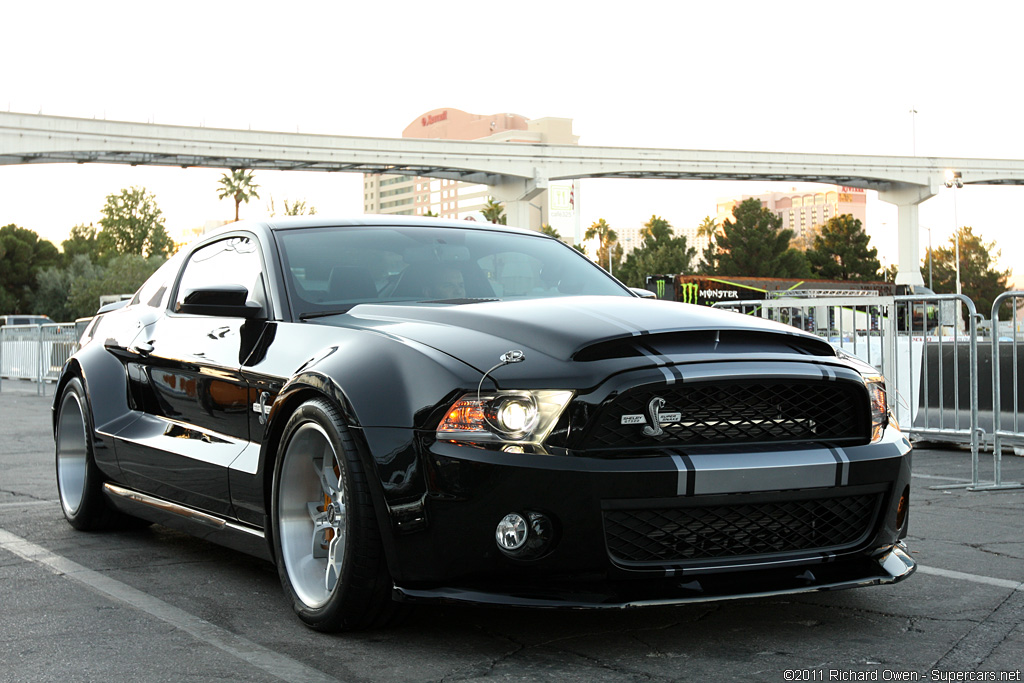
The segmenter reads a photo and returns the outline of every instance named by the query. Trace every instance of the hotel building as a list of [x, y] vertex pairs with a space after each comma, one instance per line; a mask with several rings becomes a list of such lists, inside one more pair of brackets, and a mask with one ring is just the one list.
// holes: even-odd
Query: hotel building
[[[794, 235], [791, 246], [804, 251], [813, 246], [814, 238], [829, 219], [837, 215], [850, 214], [866, 226], [866, 191], [860, 188], [827, 186], [822, 189], [811, 191], [796, 191], [767, 193], [756, 195], [744, 195], [740, 198], [722, 199], [717, 202], [717, 222], [720, 226], [726, 218], [732, 220], [734, 208], [741, 202], [750, 198], [758, 199], [763, 206], [782, 218], [782, 229], [793, 229]], [[697, 246], [700, 254], [707, 245], [707, 240], [703, 238]]]
[[[364, 213], [423, 216], [429, 213], [446, 218], [483, 220], [480, 213], [492, 193], [488, 186], [445, 179], [383, 174], [364, 174]], [[477, 115], [451, 108], [431, 110], [418, 117], [406, 127], [402, 134], [403, 138], [437, 139], [538, 144], [578, 144], [578, 136], [572, 134], [572, 119], [548, 117], [532, 120], [516, 114]], [[517, 226], [539, 230], [542, 224], [552, 224], [566, 239], [571, 239], [579, 229], [571, 221], [578, 222], [579, 183], [568, 180], [549, 182], [549, 188], [530, 201], [537, 211], [530, 211], [530, 225]]]

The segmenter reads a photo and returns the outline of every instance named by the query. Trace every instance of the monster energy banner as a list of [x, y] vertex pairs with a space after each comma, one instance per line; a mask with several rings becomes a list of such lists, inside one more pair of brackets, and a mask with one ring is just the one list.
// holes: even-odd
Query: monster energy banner
[[667, 294], [674, 294], [674, 276], [666, 276], [658, 275], [656, 276], [648, 276], [646, 280], [646, 288], [650, 291], [654, 292], [658, 299], [667, 299], [674, 300], [674, 296], [667, 296]]
[[654, 292], [659, 299], [665, 299], [700, 305], [712, 305], [720, 301], [759, 300], [766, 299], [767, 295], [765, 290], [725, 279], [688, 276], [655, 275], [647, 277], [647, 289]]

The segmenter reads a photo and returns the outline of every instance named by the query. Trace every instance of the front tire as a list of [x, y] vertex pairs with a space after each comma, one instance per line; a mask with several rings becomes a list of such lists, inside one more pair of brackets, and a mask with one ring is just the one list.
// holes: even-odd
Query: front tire
[[352, 439], [337, 409], [324, 399], [313, 399], [301, 405], [291, 416], [284, 429], [276, 464], [271, 503], [273, 544], [280, 578], [299, 618], [313, 629], [328, 632], [360, 629], [387, 624], [398, 612], [398, 605], [391, 600], [391, 584], [366, 479]]
[[109, 504], [102, 492], [103, 477], [95, 462], [93, 447], [94, 435], [91, 413], [85, 391], [80, 378], [74, 377], [65, 386], [59, 405], [55, 433], [56, 473], [60, 500], [64, 516], [72, 527], [81, 530], [97, 530], [117, 526], [122, 518]]

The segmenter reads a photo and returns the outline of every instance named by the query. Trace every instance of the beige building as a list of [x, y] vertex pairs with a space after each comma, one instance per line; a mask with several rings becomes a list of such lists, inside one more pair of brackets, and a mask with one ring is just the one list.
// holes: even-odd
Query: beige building
[[[422, 216], [431, 213], [446, 218], [481, 220], [480, 212], [484, 207], [490, 194], [488, 186], [444, 179], [380, 174], [364, 174], [364, 213]], [[416, 138], [540, 144], [578, 144], [578, 136], [572, 134], [572, 119], [548, 117], [532, 120], [516, 114], [477, 115], [451, 108], [431, 110], [418, 117], [405, 128], [401, 137]], [[573, 232], [558, 225], [567, 213], [578, 214], [579, 186], [571, 181], [552, 181], [548, 189], [530, 201], [537, 212], [530, 211], [530, 226], [520, 226], [539, 230], [542, 224], [553, 224], [563, 235], [571, 237]]]
[[[717, 222], [720, 226], [725, 219], [732, 219], [733, 209], [741, 202], [750, 198], [758, 199], [763, 206], [782, 218], [782, 228], [794, 230], [792, 246], [804, 251], [813, 246], [814, 237], [820, 232], [820, 228], [832, 217], [849, 213], [866, 226], [866, 193], [864, 189], [841, 186], [827, 186], [821, 189], [810, 191], [797, 191], [766, 193], [758, 195], [745, 195], [739, 198], [725, 199], [717, 201]], [[707, 245], [705, 238], [697, 247], [701, 253]]]

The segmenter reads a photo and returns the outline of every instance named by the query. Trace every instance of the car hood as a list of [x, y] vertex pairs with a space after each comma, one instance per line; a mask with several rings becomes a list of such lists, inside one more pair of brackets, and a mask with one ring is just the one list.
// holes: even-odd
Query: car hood
[[566, 297], [562, 298], [452, 304], [384, 305], [364, 304], [355, 307], [345, 314], [322, 319], [318, 322], [346, 327], [375, 329], [379, 332], [424, 344], [444, 352], [482, 370], [490, 368], [506, 350], [517, 349], [542, 354], [555, 361], [567, 362], [582, 350], [604, 342], [664, 333], [715, 330], [752, 331], [785, 335], [801, 339], [818, 353], [832, 355], [830, 347], [816, 337], [789, 326], [753, 317], [690, 304], [628, 297]]

